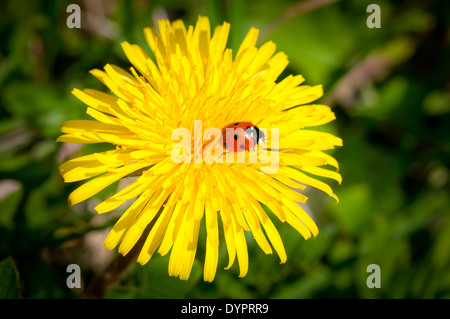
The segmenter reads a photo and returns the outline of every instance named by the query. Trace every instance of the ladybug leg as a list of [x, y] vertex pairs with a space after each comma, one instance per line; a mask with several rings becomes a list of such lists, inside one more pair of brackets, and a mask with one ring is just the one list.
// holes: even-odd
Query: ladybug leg
[[[223, 152], [219, 155], [218, 159], [220, 159], [224, 154]], [[227, 154], [229, 153], [229, 151], [225, 151], [225, 154]]]

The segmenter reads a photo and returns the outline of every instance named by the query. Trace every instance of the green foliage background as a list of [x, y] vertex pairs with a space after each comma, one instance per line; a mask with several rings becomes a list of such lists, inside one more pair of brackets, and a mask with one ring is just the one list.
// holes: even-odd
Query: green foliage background
[[[236, 49], [251, 26], [259, 28], [261, 42], [271, 40], [288, 55], [290, 63], [283, 77], [289, 74], [303, 74], [309, 84], [324, 84], [325, 95], [320, 101], [333, 107], [338, 119], [324, 128], [343, 138], [345, 145], [332, 153], [339, 161], [343, 185], [331, 184], [340, 199], [340, 204], [315, 190], [310, 190], [308, 205], [321, 231], [316, 238], [306, 241], [288, 225], [277, 223], [288, 254], [288, 262], [280, 265], [277, 255], [266, 256], [249, 236], [250, 269], [246, 278], [239, 279], [237, 261], [229, 271], [223, 270], [228, 261], [225, 244], [221, 245], [218, 273], [213, 283], [203, 283], [204, 225], [201, 230], [198, 253], [190, 279], [184, 282], [167, 274], [168, 258], [157, 255], [145, 266], [133, 263], [117, 283], [106, 291], [104, 298], [450, 298], [450, 207], [449, 203], [450, 105], [450, 7], [447, 1], [380, 1], [342, 0], [301, 14], [297, 2], [287, 0], [265, 1], [257, 0], [119, 1], [78, 1], [82, 9], [82, 29], [68, 29], [66, 8], [72, 1], [2, 1], [0, 5], [0, 208], [0, 298], [79, 298], [117, 253], [105, 251], [101, 242], [121, 211], [96, 217], [93, 206], [117, 190], [117, 184], [103, 191], [95, 198], [71, 207], [66, 198], [79, 184], [64, 184], [57, 168], [61, 161], [98, 150], [95, 145], [72, 149], [55, 142], [64, 120], [87, 118], [84, 105], [69, 93], [74, 88], [95, 88], [106, 91], [87, 71], [112, 63], [127, 69], [130, 65], [119, 45], [124, 40], [142, 45], [148, 51], [141, 29], [154, 24], [157, 17], [181, 18], [188, 24], [193, 24], [199, 14], [209, 16], [213, 26], [225, 21], [232, 23], [228, 47]], [[82, 289], [68, 289], [66, 267], [74, 262], [82, 268]], [[367, 7], [372, 2], [381, 6], [381, 29], [371, 29], [366, 26]], [[381, 289], [369, 289], [366, 284], [368, 264], [378, 264], [381, 269]]]

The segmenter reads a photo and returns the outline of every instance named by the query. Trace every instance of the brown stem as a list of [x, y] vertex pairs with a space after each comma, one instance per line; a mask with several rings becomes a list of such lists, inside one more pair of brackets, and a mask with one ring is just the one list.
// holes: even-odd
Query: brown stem
[[149, 225], [147, 226], [139, 239], [133, 247], [125, 256], [118, 254], [107, 267], [92, 283], [85, 291], [83, 298], [94, 299], [102, 298], [107, 289], [118, 281], [122, 275], [135, 260], [136, 256], [138, 255], [142, 248], [154, 224], [158, 218], [162, 210], [162, 207]]

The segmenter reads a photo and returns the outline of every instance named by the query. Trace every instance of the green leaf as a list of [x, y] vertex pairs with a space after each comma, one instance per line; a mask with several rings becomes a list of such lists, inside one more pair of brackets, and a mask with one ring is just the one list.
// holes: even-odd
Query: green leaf
[[314, 294], [326, 288], [329, 284], [331, 280], [330, 273], [325, 269], [320, 269], [315, 272], [304, 277], [298, 280], [291, 284], [287, 285], [280, 291], [271, 297], [277, 299], [289, 299], [306, 298], [310, 298], [314, 297]]
[[161, 298], [170, 299], [185, 298], [187, 293], [197, 285], [202, 275], [202, 268], [198, 260], [195, 260], [188, 280], [181, 280], [178, 278], [169, 276], [168, 271], [169, 255], [162, 256], [155, 254], [149, 262], [143, 266], [135, 264], [121, 284], [111, 288], [106, 293], [105, 298], [129, 298], [142, 299], [153, 298], [157, 299]]
[[76, 118], [82, 119], [88, 117], [85, 113], [86, 107], [70, 94], [70, 89], [59, 88], [54, 84], [11, 83], [5, 88], [5, 92], [2, 97], [6, 111], [16, 118], [25, 119], [30, 123], [44, 135], [52, 139], [61, 134], [60, 129], [60, 124], [66, 120]]
[[19, 275], [16, 268], [13, 258], [9, 257], [0, 262], [0, 299], [20, 299], [19, 284]]
[[243, 280], [235, 275], [228, 272], [223, 271], [215, 280], [215, 284], [217, 285], [217, 289], [224, 298], [239, 299], [248, 299], [255, 298], [254, 294], [248, 289], [246, 285], [243, 284]]
[[3, 180], [0, 184], [0, 188], [7, 189], [11, 191], [10, 193], [0, 200], [0, 225], [10, 230], [14, 229], [14, 217], [21, 200], [23, 196], [23, 190], [22, 185], [18, 182], [14, 180]]
[[355, 184], [341, 189], [338, 193], [340, 200], [339, 205], [329, 205], [330, 210], [342, 230], [348, 231], [349, 233], [356, 234], [360, 231], [362, 227], [366, 226], [371, 217], [371, 190], [369, 186], [365, 184]]

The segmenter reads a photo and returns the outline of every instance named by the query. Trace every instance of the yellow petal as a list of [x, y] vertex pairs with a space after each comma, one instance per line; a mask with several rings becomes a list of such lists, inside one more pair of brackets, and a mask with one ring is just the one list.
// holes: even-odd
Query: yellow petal
[[142, 265], [146, 264], [151, 258], [156, 250], [162, 239], [166, 230], [172, 214], [174, 210], [174, 206], [166, 206], [154, 225], [151, 230], [149, 235], [146, 240], [138, 257], [136, 261]]
[[340, 184], [341, 184], [342, 180], [342, 178], [340, 174], [336, 172], [331, 171], [318, 167], [311, 166], [307, 166], [303, 165], [301, 168], [303, 171], [316, 175], [334, 179], [335, 180]]
[[338, 199], [337, 197], [333, 192], [330, 186], [320, 181], [306, 175], [302, 173], [298, 170], [288, 167], [283, 167], [279, 169], [285, 171], [290, 175], [292, 179], [296, 180], [301, 183], [305, 184], [318, 189], [326, 193], [330, 196], [333, 197], [338, 203]]
[[223, 224], [224, 230], [224, 235], [226, 243], [227, 250], [229, 258], [229, 260], [228, 264], [225, 268], [226, 270], [230, 268], [233, 264], [236, 256], [236, 246], [234, 237], [234, 233], [232, 224], [228, 224]]
[[252, 27], [247, 34], [242, 43], [236, 55], [236, 59], [247, 49], [255, 46], [256, 44], [259, 32], [259, 30], [255, 28]]
[[251, 204], [255, 210], [265, 230], [268, 237], [277, 253], [280, 258], [280, 263], [286, 262], [287, 258], [286, 252], [283, 243], [279, 234], [276, 228], [267, 215], [262, 207], [255, 201], [251, 201]]
[[144, 161], [145, 162], [139, 162], [127, 165], [119, 169], [115, 172], [110, 172], [95, 178], [87, 182], [76, 189], [69, 195], [69, 200], [71, 203], [73, 205], [85, 200], [90, 197], [96, 194], [111, 184], [139, 169], [148, 166], [148, 163]]
[[245, 237], [243, 228], [239, 224], [235, 218], [233, 218], [232, 221], [233, 233], [235, 241], [236, 253], [238, 260], [240, 272], [239, 277], [245, 277], [248, 271], [248, 256], [247, 245]]

